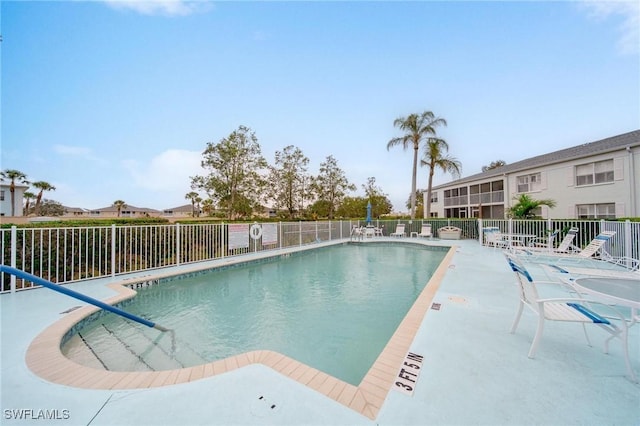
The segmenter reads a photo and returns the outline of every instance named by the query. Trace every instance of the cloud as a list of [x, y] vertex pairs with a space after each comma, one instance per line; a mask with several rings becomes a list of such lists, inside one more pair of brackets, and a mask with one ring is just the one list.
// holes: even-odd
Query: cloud
[[56, 144], [53, 147], [54, 152], [64, 157], [68, 157], [79, 158], [86, 161], [89, 161], [103, 163], [106, 161], [93, 154], [92, 150], [90, 148], [78, 146], [73, 146]]
[[201, 166], [202, 154], [198, 151], [192, 151], [173, 149], [169, 149], [152, 158], [147, 164], [134, 160], [127, 160], [123, 161], [124, 168], [130, 173], [133, 185], [139, 188], [161, 193], [167, 195], [177, 195], [183, 198], [186, 193], [190, 191], [190, 176], [194, 176], [203, 173]]
[[618, 41], [618, 48], [621, 54], [640, 54], [640, 4], [637, 0], [625, 1], [584, 0], [580, 5], [582, 9], [586, 10], [589, 16], [594, 19], [603, 20], [610, 18], [612, 16], [621, 16], [622, 22], [619, 26], [620, 37]]
[[207, 10], [212, 7], [212, 3], [205, 1], [173, 0], [155, 0], [151, 1], [141, 0], [103, 0], [106, 4], [115, 9], [122, 10], [132, 10], [138, 13], [146, 15], [183, 16]]

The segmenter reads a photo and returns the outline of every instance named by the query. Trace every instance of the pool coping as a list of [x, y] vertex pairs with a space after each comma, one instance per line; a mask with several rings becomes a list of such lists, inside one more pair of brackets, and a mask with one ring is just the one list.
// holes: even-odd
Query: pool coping
[[[167, 386], [199, 380], [232, 371], [251, 364], [262, 364], [324, 395], [372, 420], [376, 418], [394, 384], [403, 362], [418, 331], [457, 249], [457, 245], [452, 245], [425, 287], [419, 295], [374, 363], [357, 387], [275, 351], [265, 350], [252, 351], [205, 364], [173, 370], [142, 372], [119, 372], [100, 370], [78, 364], [65, 356], [60, 349], [61, 343], [67, 333], [79, 322], [100, 309], [93, 306], [86, 306], [70, 312], [40, 333], [29, 345], [26, 355], [26, 364], [33, 373], [50, 382], [85, 389], [140, 389]], [[128, 286], [136, 282], [129, 279], [106, 285], [118, 294], [103, 301], [108, 304], [115, 304], [134, 297], [137, 293]], [[159, 274], [142, 277], [136, 281], [153, 280], [170, 276], [176, 273]], [[201, 267], [180, 273], [199, 271], [206, 268]], [[247, 261], [243, 258], [237, 262]]]

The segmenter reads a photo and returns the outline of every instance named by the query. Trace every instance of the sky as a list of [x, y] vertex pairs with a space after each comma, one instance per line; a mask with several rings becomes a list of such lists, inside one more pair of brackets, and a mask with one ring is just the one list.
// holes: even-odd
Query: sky
[[[582, 1], [330, 1], [192, 2], [173, 0], [155, 1], [1, 1], [1, 170], [18, 169], [31, 181], [47, 181], [57, 189], [44, 195], [69, 207], [100, 209], [122, 199], [130, 206], [166, 209], [187, 204], [191, 176], [207, 174], [200, 166], [205, 145], [218, 142], [242, 125], [253, 129], [266, 159], [273, 165], [275, 152], [294, 144], [310, 159], [309, 172], [315, 176], [326, 157], [332, 155], [358, 190], [348, 195], [364, 196], [363, 186], [371, 176], [393, 204], [395, 212], [406, 212], [411, 189], [412, 151], [396, 147], [387, 150], [388, 141], [403, 134], [393, 126], [394, 119], [429, 110], [448, 122], [437, 130], [462, 165], [462, 177], [479, 173], [482, 167], [500, 159], [507, 163], [640, 129], [640, 2]], [[427, 187], [428, 168], [418, 168], [417, 188]], [[452, 180], [452, 176], [437, 172], [434, 186]]]

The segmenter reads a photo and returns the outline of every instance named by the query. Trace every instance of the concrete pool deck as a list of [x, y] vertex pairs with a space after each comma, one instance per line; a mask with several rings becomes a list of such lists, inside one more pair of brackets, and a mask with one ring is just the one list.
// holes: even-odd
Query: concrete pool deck
[[[517, 307], [517, 292], [513, 275], [500, 251], [480, 246], [477, 241], [428, 241], [427, 244], [449, 245], [455, 243], [457, 248], [432, 300], [440, 305], [440, 310], [430, 309], [417, 326], [415, 337], [408, 342], [408, 350], [424, 357], [421, 371], [413, 396], [392, 390], [380, 401], [381, 406], [372, 419], [318, 391], [261, 363], [252, 363], [225, 373], [185, 383], [155, 388], [102, 390], [80, 388], [52, 383], [34, 374], [25, 361], [29, 346], [38, 335], [65, 315], [61, 313], [82, 303], [44, 288], [0, 295], [2, 311], [2, 369], [1, 388], [2, 424], [156, 425], [225, 424], [380, 424], [385, 425], [466, 424], [640, 424], [640, 386], [625, 378], [625, 368], [619, 341], [612, 342], [609, 355], [601, 353], [604, 334], [595, 329], [589, 333], [595, 346], [588, 347], [577, 324], [548, 324], [535, 360], [526, 357], [535, 329], [535, 317], [526, 312], [515, 335], [508, 332]], [[115, 296], [115, 291], [103, 284], [124, 280], [120, 278], [70, 284], [71, 288], [100, 299]], [[640, 371], [640, 327], [631, 328], [629, 345], [633, 367]], [[53, 416], [60, 419], [44, 421], [38, 416]]]

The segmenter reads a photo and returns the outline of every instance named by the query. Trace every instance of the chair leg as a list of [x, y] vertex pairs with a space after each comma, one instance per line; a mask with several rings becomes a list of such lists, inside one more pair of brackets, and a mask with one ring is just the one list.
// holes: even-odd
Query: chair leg
[[619, 331], [623, 346], [623, 351], [625, 359], [625, 363], [630, 377], [634, 383], [638, 383], [638, 379], [631, 365], [629, 357], [628, 346], [628, 329], [625, 323], [625, 327]]
[[520, 302], [518, 310], [511, 327], [510, 333], [513, 334], [517, 328], [521, 315], [523, 311], [524, 305], [521, 299]]
[[[587, 341], [588, 345], [589, 346], [591, 347], [592, 345], [589, 338], [586, 328], [585, 324], [583, 322], [582, 326], [585, 337]], [[605, 346], [607, 345], [605, 342]], [[605, 353], [607, 353], [606, 350]]]
[[536, 353], [538, 344], [541, 339], [543, 333], [544, 325], [545, 317], [544, 319], [543, 313], [539, 313], [538, 320], [538, 325], [535, 336], [529, 351], [528, 358], [534, 358]]

